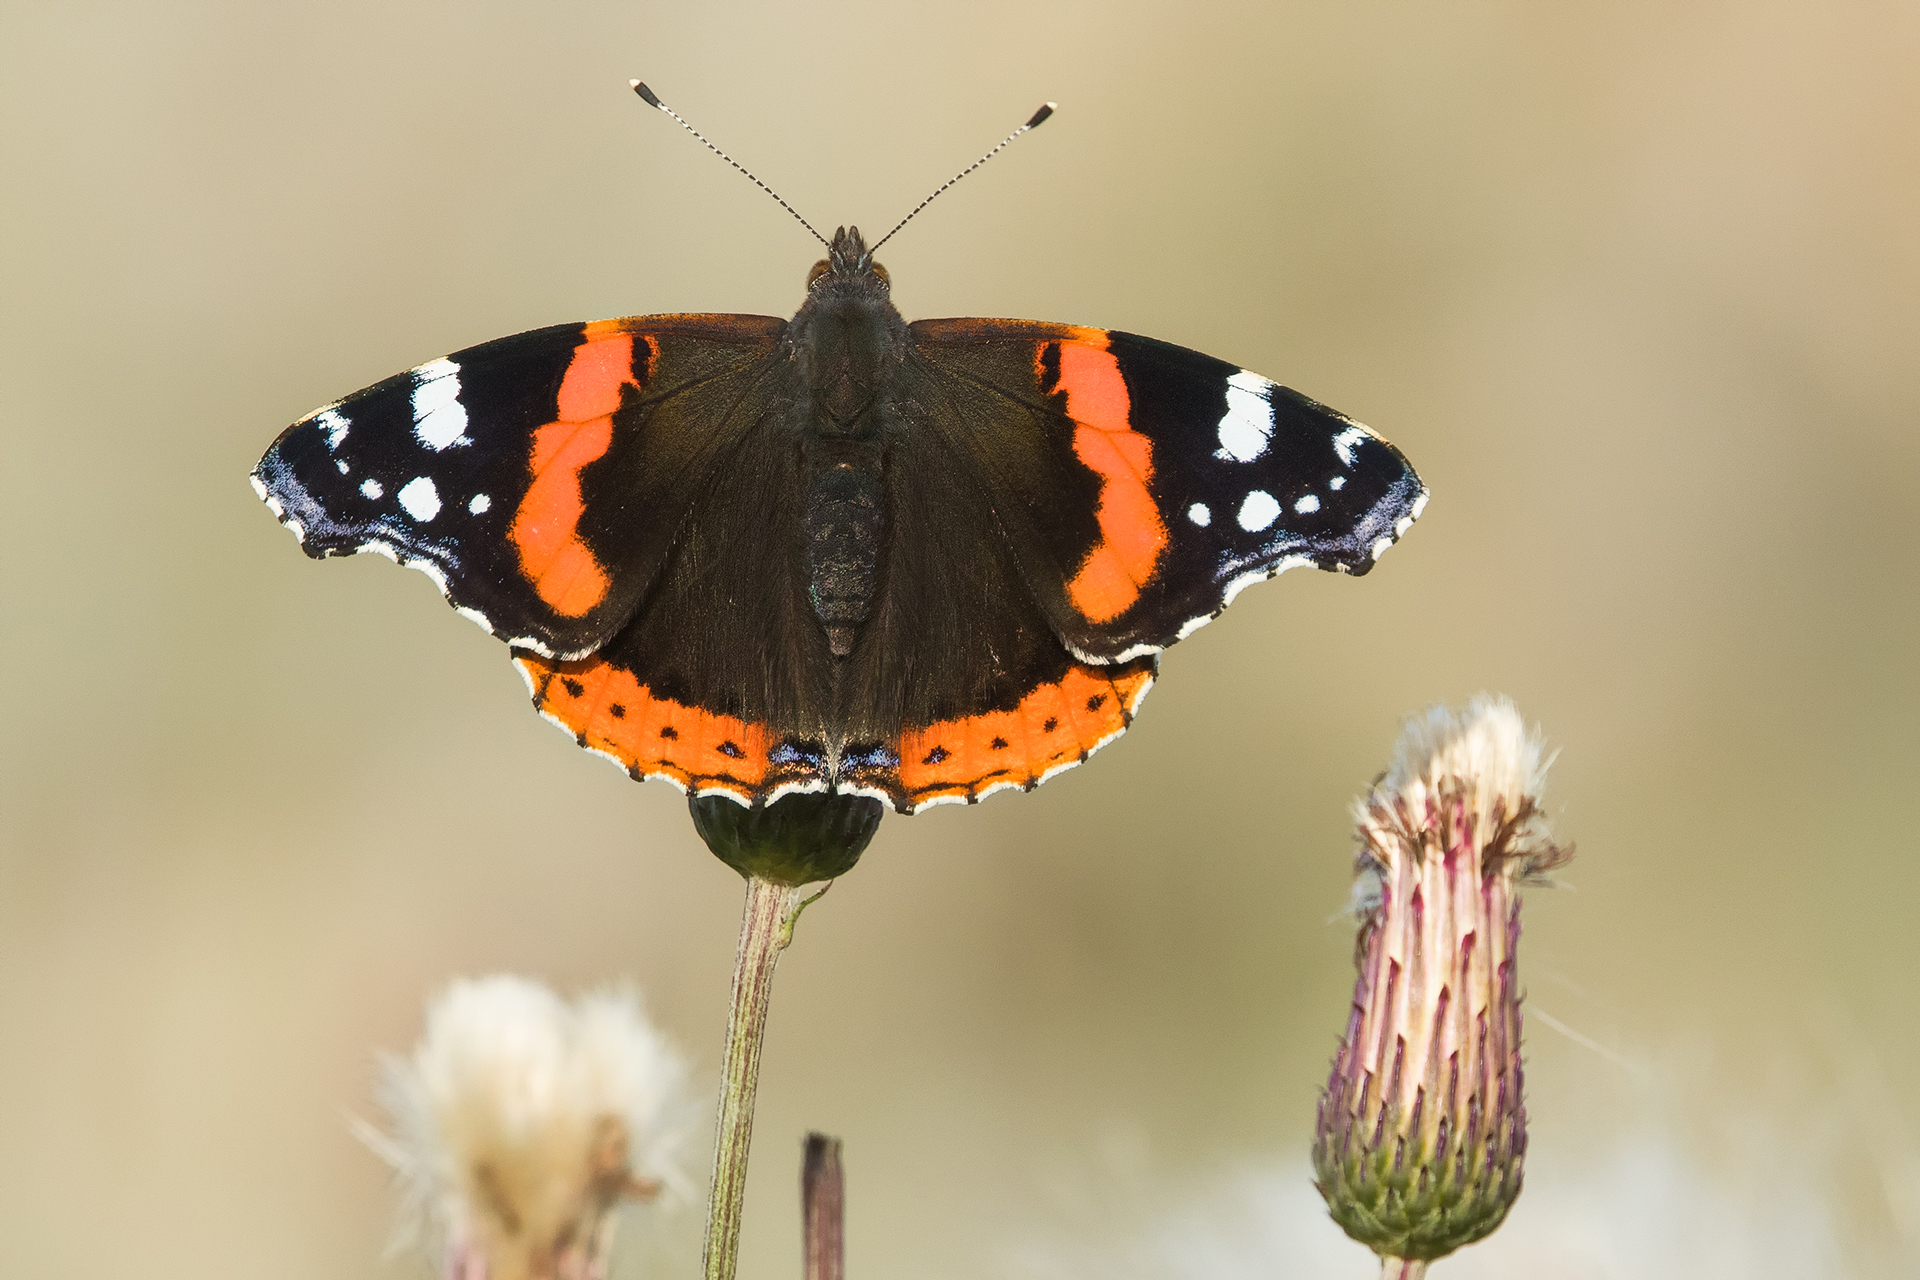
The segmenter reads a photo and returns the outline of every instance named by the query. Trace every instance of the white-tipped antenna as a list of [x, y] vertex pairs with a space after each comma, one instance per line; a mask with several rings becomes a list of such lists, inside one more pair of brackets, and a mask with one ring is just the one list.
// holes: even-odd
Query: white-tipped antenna
[[709, 149], [741, 173], [772, 198], [823, 244], [831, 248], [830, 242], [772, 189], [708, 140], [662, 101], [640, 80], [632, 79], [629, 84], [642, 100], [665, 113], [678, 123]]
[[936, 189], [911, 210], [905, 218], [870, 248], [869, 254], [874, 252], [939, 195], [982, 165], [1020, 136], [1042, 124], [1057, 109], [1057, 103], [1047, 102], [1034, 113], [1029, 120], [974, 162]]

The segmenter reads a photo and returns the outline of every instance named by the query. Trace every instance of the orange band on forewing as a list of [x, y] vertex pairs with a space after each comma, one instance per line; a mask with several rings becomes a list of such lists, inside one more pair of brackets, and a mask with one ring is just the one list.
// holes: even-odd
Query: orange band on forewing
[[603, 417], [587, 422], [553, 422], [535, 430], [530, 461], [534, 477], [515, 514], [509, 534], [519, 553], [522, 573], [533, 582], [540, 597], [556, 614], [579, 618], [604, 599], [611, 581], [579, 535], [578, 522], [584, 508], [580, 483], [580, 469], [605, 454], [612, 440], [612, 418]]
[[[649, 370], [634, 368], [634, 336], [603, 325], [589, 325], [565, 372], [557, 396], [556, 420], [534, 430], [529, 458], [532, 481], [517, 509], [508, 534], [518, 550], [522, 572], [553, 612], [566, 617], [581, 617], [605, 599], [611, 581], [580, 535], [578, 523], [583, 510], [580, 477], [582, 469], [605, 454], [612, 441], [612, 414], [619, 408], [623, 385], [638, 385]], [[653, 351], [651, 343], [642, 337], [649, 365]]]
[[1141, 586], [1152, 578], [1169, 537], [1149, 487], [1153, 473], [1152, 442], [1130, 426], [1130, 396], [1115, 356], [1105, 348], [1105, 334], [1088, 330], [1084, 339], [1058, 342], [1059, 373], [1057, 387], [1066, 397], [1066, 413], [1076, 424], [1073, 450], [1082, 463], [1102, 478], [1097, 520], [1102, 535], [1067, 584], [1069, 599], [1081, 614], [1093, 622], [1107, 622], [1119, 616], [1138, 600]]
[[535, 701], [542, 711], [578, 735], [581, 745], [614, 756], [637, 777], [663, 776], [690, 790], [724, 788], [749, 798], [769, 783], [771, 735], [765, 726], [656, 697], [629, 672], [598, 658], [559, 664], [521, 652], [514, 657], [535, 689]]
[[557, 420], [561, 422], [582, 422], [611, 414], [619, 407], [621, 386], [632, 381], [633, 338], [628, 333], [596, 341], [590, 336], [578, 346], [565, 374], [557, 398]]
[[1077, 422], [1108, 431], [1128, 431], [1130, 397], [1116, 357], [1106, 349], [1101, 335], [1101, 345], [1095, 346], [1080, 342], [1062, 342], [1059, 347], [1059, 390], [1065, 393], [1067, 415]]
[[900, 744], [899, 782], [915, 805], [946, 797], [971, 797], [995, 785], [1031, 786], [1055, 769], [1073, 764], [1125, 729], [1153, 675], [1150, 666], [1113, 673], [1077, 663], [1057, 682], [1039, 686], [1011, 710], [959, 718], [904, 732]]

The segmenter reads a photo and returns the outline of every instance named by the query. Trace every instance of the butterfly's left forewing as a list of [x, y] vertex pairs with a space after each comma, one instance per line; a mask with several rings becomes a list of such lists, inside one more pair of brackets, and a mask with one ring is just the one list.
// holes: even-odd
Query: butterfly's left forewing
[[1068, 649], [1084, 659], [1107, 664], [1157, 652], [1211, 619], [1247, 584], [1299, 565], [1363, 575], [1421, 512], [1427, 491], [1399, 450], [1351, 419], [1258, 375], [1188, 349], [1120, 332], [1032, 322], [965, 319], [915, 322], [910, 328], [915, 359], [908, 413], [926, 429], [939, 432], [979, 470], [1027, 586]]
[[580, 657], [598, 648], [624, 625], [660, 570], [678, 529], [720, 457], [755, 424], [785, 322], [768, 316], [668, 315], [555, 326], [472, 347], [399, 375], [310, 414], [284, 431], [253, 471], [254, 488], [312, 556], [376, 552], [426, 571], [460, 611], [518, 647], [556, 658]]

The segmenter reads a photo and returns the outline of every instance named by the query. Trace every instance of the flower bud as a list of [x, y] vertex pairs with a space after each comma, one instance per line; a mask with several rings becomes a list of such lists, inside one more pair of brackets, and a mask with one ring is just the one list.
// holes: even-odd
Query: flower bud
[[1529, 732], [1509, 700], [1481, 695], [1461, 714], [1439, 707], [1405, 725], [1391, 768], [1354, 807], [1358, 822], [1356, 983], [1348, 1025], [1319, 1106], [1313, 1155], [1317, 1186], [1340, 1227], [1385, 1259], [1432, 1260], [1485, 1237], [1499, 1226], [1521, 1190], [1526, 1133], [1522, 1086], [1520, 994], [1514, 960], [1520, 932], [1518, 886], [1539, 880], [1572, 853], [1551, 843], [1539, 805], [1545, 768], [1539, 736]]
[[765, 805], [748, 808], [723, 795], [689, 795], [689, 804], [695, 828], [714, 854], [745, 877], [762, 879], [778, 885], [796, 886], [835, 878], [853, 867], [874, 836], [885, 809], [879, 800], [864, 796], [822, 792], [791, 794]]

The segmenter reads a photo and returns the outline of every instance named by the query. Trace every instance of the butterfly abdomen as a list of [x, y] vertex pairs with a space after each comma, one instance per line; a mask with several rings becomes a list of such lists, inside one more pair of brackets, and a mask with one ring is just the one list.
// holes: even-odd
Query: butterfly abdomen
[[852, 654], [857, 629], [869, 616], [877, 582], [885, 505], [878, 442], [809, 438], [803, 451], [804, 523], [808, 570], [808, 595], [814, 611], [825, 628], [833, 657], [845, 659]]

